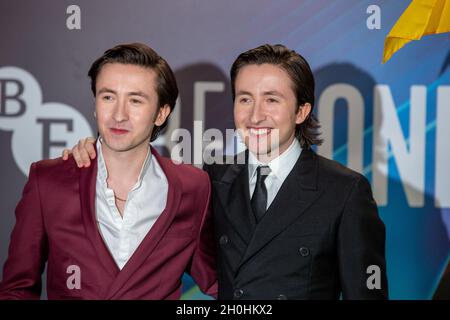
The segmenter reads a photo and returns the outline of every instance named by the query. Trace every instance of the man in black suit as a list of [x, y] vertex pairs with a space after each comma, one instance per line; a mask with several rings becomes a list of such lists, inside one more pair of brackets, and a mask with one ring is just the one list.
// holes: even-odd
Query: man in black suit
[[369, 183], [365, 177], [331, 160], [320, 157], [310, 147], [321, 142], [317, 132], [319, 125], [312, 113], [314, 102], [314, 79], [309, 66], [303, 57], [281, 45], [264, 45], [240, 54], [231, 69], [231, 82], [234, 104], [235, 125], [247, 147], [247, 151], [224, 163], [204, 166], [213, 184], [212, 198], [218, 259], [219, 299], [337, 299], [342, 295], [342, 299], [385, 299], [388, 295], [385, 258], [385, 227], [378, 214]]
[[[281, 45], [264, 45], [240, 54], [231, 69], [231, 79], [236, 127], [248, 150], [222, 162], [205, 165], [213, 186], [212, 200], [218, 261], [219, 299], [340, 299], [386, 299], [388, 295], [385, 256], [385, 227], [378, 214], [369, 183], [365, 177], [333, 161], [317, 155], [310, 147], [321, 142], [317, 130], [320, 125], [312, 113], [314, 102], [314, 79], [308, 63], [297, 53]], [[73, 149], [75, 158], [80, 165], [86, 164], [96, 155], [89, 139], [84, 139]]]

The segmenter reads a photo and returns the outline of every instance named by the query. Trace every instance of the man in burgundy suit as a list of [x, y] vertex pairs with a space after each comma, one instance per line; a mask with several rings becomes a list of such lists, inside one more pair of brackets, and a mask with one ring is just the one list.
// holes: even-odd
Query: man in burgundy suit
[[181, 293], [181, 276], [187, 271], [205, 294], [217, 296], [214, 248], [209, 207], [210, 187], [208, 175], [199, 169], [185, 165], [177, 165], [159, 155], [148, 143], [156, 138], [174, 107], [178, 93], [175, 77], [165, 60], [150, 48], [142, 44], [118, 45], [105, 52], [92, 66], [89, 72], [96, 108], [95, 114], [100, 135], [95, 144], [99, 155], [89, 169], [79, 170], [73, 158], [66, 162], [59, 159], [40, 161], [31, 165], [29, 177], [16, 211], [16, 224], [12, 233], [8, 256], [0, 285], [0, 299], [39, 299], [41, 292], [41, 275], [47, 261], [47, 291], [49, 299], [178, 299]]

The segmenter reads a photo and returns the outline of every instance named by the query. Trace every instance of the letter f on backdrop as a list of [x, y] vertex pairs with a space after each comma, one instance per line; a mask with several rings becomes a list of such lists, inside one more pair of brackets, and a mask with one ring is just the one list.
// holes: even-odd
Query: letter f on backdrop
[[450, 32], [450, 0], [413, 0], [398, 20], [387, 36], [385, 40], [383, 56], [383, 63], [387, 62], [395, 52], [402, 48], [407, 43], [414, 40], [420, 40], [425, 35], [436, 34]]

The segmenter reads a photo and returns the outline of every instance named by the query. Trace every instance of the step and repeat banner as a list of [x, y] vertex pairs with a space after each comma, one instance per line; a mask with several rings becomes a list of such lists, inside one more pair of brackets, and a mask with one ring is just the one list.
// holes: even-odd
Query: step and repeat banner
[[[370, 180], [381, 217], [386, 226], [386, 254], [390, 297], [394, 299], [431, 299], [447, 267], [450, 245], [450, 39], [449, 33], [426, 36], [407, 44], [382, 65], [384, 40], [411, 1], [397, 1], [329, 0], [299, 1], [242, 0], [236, 1], [211, 0], [51, 1], [2, 0], [0, 7], [0, 264], [6, 261], [10, 233], [15, 222], [14, 211], [26, 180], [30, 164], [41, 159], [59, 157], [63, 148], [72, 146], [82, 137], [95, 136], [97, 132], [93, 115], [94, 103], [87, 72], [92, 62], [107, 49], [121, 43], [142, 42], [149, 45], [168, 61], [175, 72], [180, 90], [179, 100], [167, 131], [154, 144], [169, 155], [173, 144], [171, 134], [175, 128], [183, 128], [191, 132], [193, 140], [199, 140], [207, 129], [216, 128], [224, 132], [234, 128], [229, 73], [230, 66], [239, 53], [265, 43], [283, 44], [303, 55], [310, 63], [316, 78], [316, 113], [322, 125], [322, 132], [325, 143], [316, 151], [362, 173]], [[185, 275], [183, 299], [204, 298], [190, 278]]]

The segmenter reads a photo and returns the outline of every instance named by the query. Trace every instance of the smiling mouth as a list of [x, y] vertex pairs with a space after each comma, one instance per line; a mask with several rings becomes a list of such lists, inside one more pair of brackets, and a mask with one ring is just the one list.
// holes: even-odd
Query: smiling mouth
[[248, 132], [249, 130], [250, 135], [255, 136], [259, 136], [266, 135], [270, 134], [271, 130], [271, 128], [249, 128]]

